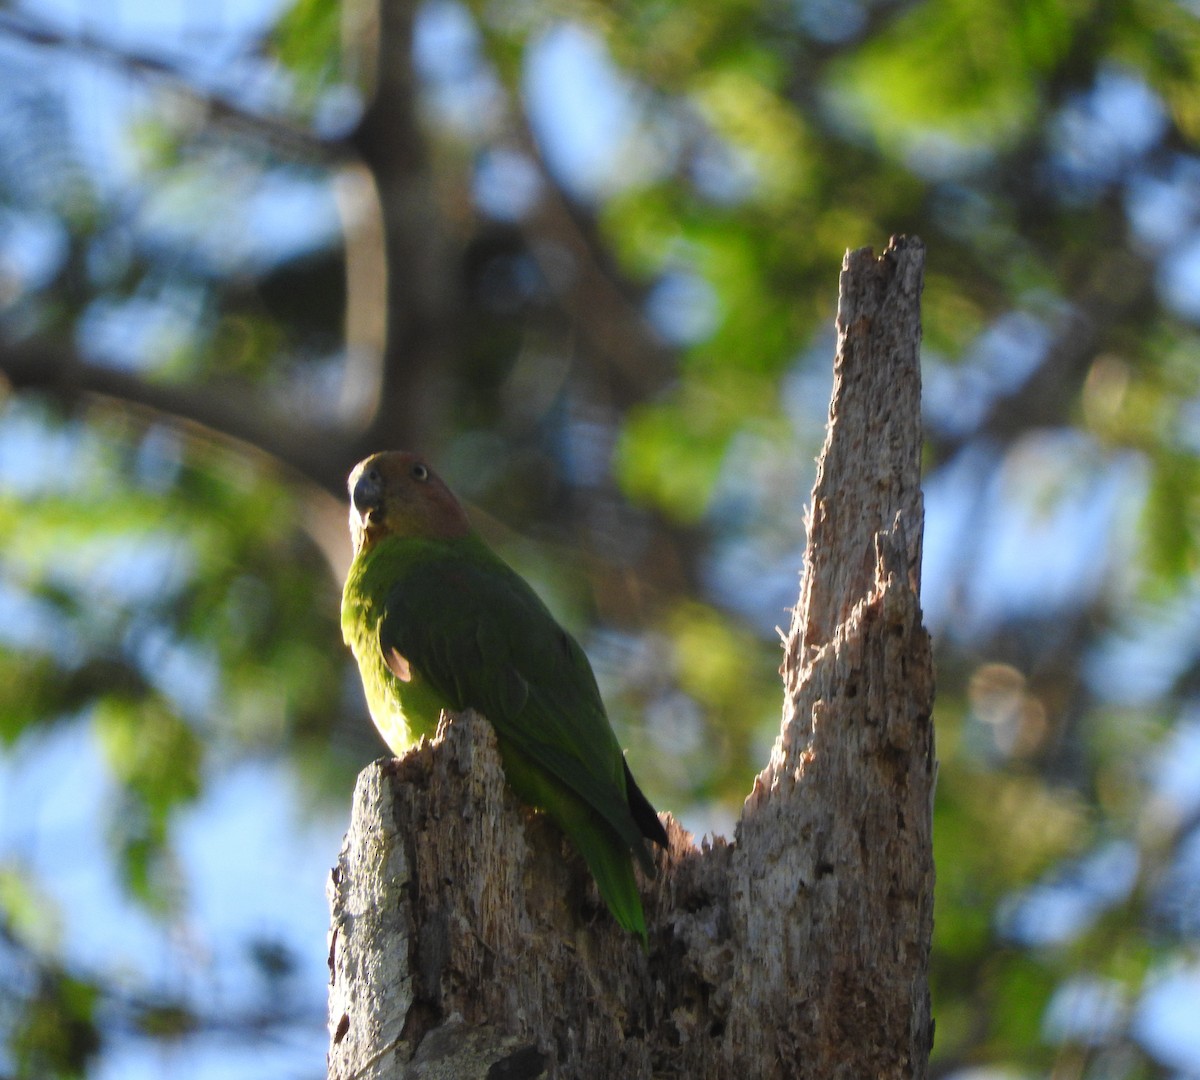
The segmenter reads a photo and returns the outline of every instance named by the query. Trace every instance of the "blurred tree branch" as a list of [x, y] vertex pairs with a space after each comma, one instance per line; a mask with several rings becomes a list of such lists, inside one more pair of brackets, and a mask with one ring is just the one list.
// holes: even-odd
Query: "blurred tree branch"
[[119, 70], [164, 84], [171, 91], [203, 109], [202, 127], [210, 123], [262, 142], [284, 157], [317, 163], [331, 163], [348, 157], [350, 150], [349, 143], [339, 139], [328, 140], [320, 138], [309, 129], [282, 116], [253, 112], [230, 95], [199, 86], [194, 75], [186, 71], [180, 63], [147, 53], [126, 50], [94, 34], [67, 32], [45, 20], [9, 10], [0, 12], [0, 33], [35, 46], [67, 51]]
[[14, 391], [33, 390], [49, 393], [67, 406], [89, 396], [111, 399], [135, 410], [144, 410], [154, 417], [200, 428], [205, 434], [234, 440], [269, 456], [341, 497], [345, 484], [345, 462], [367, 445], [363, 440], [335, 430], [320, 430], [312, 418], [279, 411], [267, 397], [217, 386], [201, 386], [152, 381], [123, 370], [85, 361], [69, 346], [37, 339], [0, 346], [0, 371]]

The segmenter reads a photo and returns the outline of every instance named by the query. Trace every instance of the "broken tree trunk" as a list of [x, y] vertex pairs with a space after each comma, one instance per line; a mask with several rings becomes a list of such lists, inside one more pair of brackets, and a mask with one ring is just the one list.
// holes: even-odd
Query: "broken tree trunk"
[[934, 780], [932, 657], [918, 602], [922, 528], [919, 348], [923, 244], [898, 238], [879, 259], [868, 248], [847, 255], [841, 277], [834, 387], [828, 432], [812, 497], [802, 590], [785, 645], [783, 723], [769, 762], [755, 782], [733, 840], [700, 847], [673, 820], [656, 879], [643, 887], [651, 938], [648, 955], [607, 916], [582, 861], [548, 821], [522, 807], [507, 788], [490, 726], [472, 713], [444, 718], [436, 737], [400, 759], [382, 759], [362, 771], [355, 792], [351, 825], [331, 882], [330, 1078], [474, 1077], [898, 1078], [925, 1077], [932, 1036], [927, 970], [932, 924], [931, 802]]

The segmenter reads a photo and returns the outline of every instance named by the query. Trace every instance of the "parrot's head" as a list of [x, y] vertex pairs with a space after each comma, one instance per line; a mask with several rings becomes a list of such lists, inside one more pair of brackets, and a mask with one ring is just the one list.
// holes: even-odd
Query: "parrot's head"
[[467, 535], [472, 530], [464, 510], [449, 489], [419, 455], [410, 452], [390, 451], [375, 454], [361, 461], [351, 472], [348, 483], [351, 502], [349, 522], [356, 555], [384, 537], [395, 536], [448, 539]]

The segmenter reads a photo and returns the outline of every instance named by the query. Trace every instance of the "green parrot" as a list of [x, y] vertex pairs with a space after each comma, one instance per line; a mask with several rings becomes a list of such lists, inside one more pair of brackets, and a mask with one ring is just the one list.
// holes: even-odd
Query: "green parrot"
[[360, 461], [348, 478], [354, 558], [344, 588], [341, 614], [343, 634], [358, 663], [370, 714], [391, 751], [402, 755], [423, 736], [433, 736], [442, 710], [476, 709], [493, 725], [508, 782], [520, 799], [548, 814], [582, 853], [616, 922], [648, 943], [644, 915], [630, 857], [635, 856], [649, 876], [655, 869], [642, 837], [666, 847], [667, 834], [655, 811], [636, 784], [611, 727], [590, 664], [576, 640], [558, 624], [529, 584], [496, 555], [473, 528], [457, 499], [421, 457], [409, 452], [384, 452]]

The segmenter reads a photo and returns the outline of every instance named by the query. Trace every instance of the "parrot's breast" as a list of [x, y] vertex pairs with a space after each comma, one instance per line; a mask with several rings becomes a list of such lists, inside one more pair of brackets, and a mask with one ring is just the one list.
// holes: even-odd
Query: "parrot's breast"
[[385, 663], [376, 636], [373, 643], [364, 642], [361, 650], [350, 645], [358, 662], [371, 717], [385, 742], [395, 755], [403, 755], [424, 736], [433, 737], [444, 704], [427, 681], [414, 669], [406, 682], [397, 678]]
[[357, 662], [370, 715], [381, 736], [395, 755], [403, 755], [423, 737], [432, 737], [435, 733], [442, 709], [449, 706], [417, 669], [406, 664], [402, 670], [406, 678], [400, 679], [389, 666], [380, 644], [380, 628], [385, 612], [376, 590], [372, 591], [368, 564], [361, 565], [357, 561], [347, 579], [341, 610], [343, 635]]

